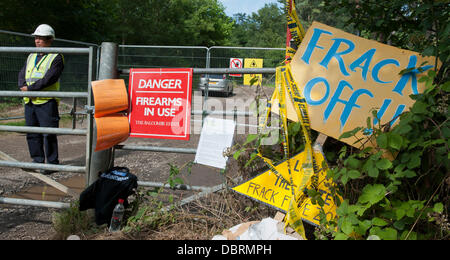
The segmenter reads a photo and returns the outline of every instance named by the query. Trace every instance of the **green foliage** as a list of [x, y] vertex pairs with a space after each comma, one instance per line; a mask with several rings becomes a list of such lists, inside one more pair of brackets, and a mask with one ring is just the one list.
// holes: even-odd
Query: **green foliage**
[[174, 4], [178, 9], [176, 13], [178, 14], [183, 13], [186, 17], [185, 19], [181, 18], [181, 28], [176, 28], [182, 30], [184, 38], [182, 42], [189, 42], [196, 41], [191, 44], [193, 45], [210, 46], [219, 45], [223, 45], [227, 43], [231, 33], [232, 25], [231, 19], [225, 15], [223, 6], [216, 1], [206, 0], [183, 0], [183, 6], [177, 3]]
[[361, 1], [339, 0], [324, 0], [325, 4], [324, 9], [328, 12], [334, 12], [347, 17], [346, 26], [353, 26], [358, 31], [361, 36], [374, 39], [378, 41], [387, 43], [398, 47], [420, 52], [427, 56], [437, 56], [444, 64], [445, 71], [441, 69], [441, 76], [438, 78], [442, 79], [447, 72], [450, 50], [450, 6], [448, 1], [420, 0]]
[[4, 30], [22, 32], [31, 34], [40, 23], [48, 23], [55, 29], [57, 38], [96, 43], [111, 41], [121, 44], [170, 45], [199, 45], [206, 46], [226, 44], [232, 27], [232, 20], [225, 15], [223, 6], [215, 0], [136, 0], [132, 1], [118, 0], [90, 0], [68, 1], [51, 0], [31, 1], [19, 0], [15, 1], [5, 0], [0, 2], [0, 28]]
[[[450, 171], [449, 144], [450, 125], [448, 107], [448, 82], [441, 84], [430, 84], [424, 94], [413, 96], [416, 101], [410, 111], [402, 114], [398, 125], [388, 132], [384, 132], [385, 126], [373, 129], [371, 138], [375, 141], [376, 147], [367, 147], [359, 151], [349, 153], [345, 147], [340, 151], [338, 165], [329, 169], [328, 176], [334, 179], [340, 186], [344, 200], [337, 210], [338, 219], [323, 224], [328, 226], [326, 233], [337, 239], [445, 239], [450, 234], [446, 217], [448, 213], [448, 184], [444, 185], [448, 180]], [[342, 135], [341, 138], [348, 138], [367, 129], [360, 127]], [[420, 81], [434, 82], [435, 73], [431, 72]]]
[[286, 25], [287, 25], [283, 6], [278, 5], [274, 4], [267, 4], [256, 12], [249, 15], [241, 13], [235, 14], [233, 18], [235, 23], [233, 28], [233, 32], [231, 36], [231, 46], [254, 47], [284, 47], [286, 42]]
[[[4, 113], [3, 112], [8, 110], [9, 109], [13, 106], [17, 106], [23, 104], [23, 98], [17, 97], [0, 97], [0, 113]], [[2, 117], [6, 115], [1, 115]]]
[[[278, 0], [278, 4], [267, 4], [262, 8], [256, 12], [249, 15], [242, 13], [233, 14], [234, 25], [231, 36], [231, 45], [235, 46], [252, 47], [285, 47], [286, 43], [286, 36], [287, 26], [285, 10], [284, 6], [286, 2], [285, 0]], [[326, 6], [328, 1], [324, 0], [296, 0], [295, 3], [298, 16], [302, 25], [306, 31], [313, 21], [318, 21], [328, 25], [340, 28], [350, 32], [356, 32], [353, 26], [348, 23], [350, 15], [343, 12], [337, 13], [340, 9], [328, 9]]]
[[52, 218], [53, 226], [56, 232], [56, 239], [66, 239], [70, 235], [76, 234], [80, 235], [81, 234], [92, 233], [96, 231], [96, 229], [91, 221], [93, 220], [92, 216], [89, 216], [88, 211], [79, 211], [79, 201], [75, 202], [71, 203], [70, 207], [59, 212], [53, 213]]
[[174, 189], [176, 185], [182, 184], [184, 183], [183, 179], [182, 179], [179, 177], [178, 176], [183, 168], [187, 167], [187, 173], [190, 174], [191, 172], [192, 166], [194, 165], [194, 161], [190, 161], [179, 167], [171, 163], [168, 164], [170, 168], [169, 172], [169, 176], [167, 182], [170, 186], [173, 190]]
[[354, 32], [354, 27], [348, 24], [348, 20], [350, 19], [350, 15], [344, 12], [340, 12], [340, 9], [332, 9], [326, 8], [328, 4], [326, 0], [296, 0], [296, 7], [299, 18], [305, 30], [311, 25], [313, 21], [317, 21], [331, 26], [343, 29], [348, 32]]
[[[449, 141], [450, 133], [449, 110], [448, 112], [449, 81], [442, 83], [436, 82], [436, 73], [432, 70], [418, 81], [427, 82], [427, 88], [423, 94], [411, 96], [416, 102], [409, 111], [402, 114], [397, 125], [392, 128], [387, 125], [372, 126], [373, 118], [368, 118], [366, 127], [358, 127], [351, 131], [342, 134], [341, 139], [352, 137], [362, 134], [370, 137], [368, 142], [358, 141], [363, 145], [360, 151], [346, 145], [324, 147], [329, 163], [328, 177], [334, 179], [337, 189], [331, 189], [332, 197], [341, 196], [344, 200], [337, 203], [337, 219], [326, 221], [323, 212], [321, 215], [322, 225], [316, 233], [317, 238], [397, 240], [409, 239], [447, 239], [450, 234], [450, 226], [448, 216], [450, 157]], [[260, 133], [247, 136], [243, 144], [237, 144], [233, 156], [236, 160], [245, 162], [244, 168], [258, 162], [255, 147], [262, 147], [263, 154], [276, 162], [284, 157], [279, 140], [277, 145], [265, 148], [260, 141], [268, 135]], [[291, 150], [296, 152], [304, 147], [299, 123], [290, 122], [288, 126]], [[306, 190], [313, 204], [324, 205], [320, 192], [313, 190]], [[373, 116], [377, 116], [377, 111], [373, 111]]]
[[156, 229], [167, 224], [173, 223], [174, 219], [174, 215], [169, 211], [164, 209], [164, 203], [159, 197], [164, 188], [154, 188], [156, 189], [146, 191], [140, 188], [136, 193], [136, 199], [132, 203], [130, 212], [126, 212], [125, 218], [126, 220], [126, 224], [123, 228], [123, 231], [129, 233], [136, 233], [151, 229]]
[[[165, 205], [166, 201], [161, 198], [164, 188], [160, 187], [149, 190], [139, 189], [135, 194], [135, 198], [131, 204], [131, 209], [127, 211], [125, 217], [126, 221], [126, 225], [123, 229], [124, 232], [135, 233], [150, 229], [156, 229], [160, 227], [174, 222], [175, 214], [169, 211], [174, 208], [174, 204], [166, 208]], [[188, 174], [190, 174], [194, 162], [190, 161], [179, 167], [175, 164], [169, 163], [169, 175], [167, 182], [172, 190], [177, 187], [176, 186], [184, 183], [183, 179], [178, 176], [185, 167]], [[168, 203], [173, 204], [173, 196], [169, 194]]]

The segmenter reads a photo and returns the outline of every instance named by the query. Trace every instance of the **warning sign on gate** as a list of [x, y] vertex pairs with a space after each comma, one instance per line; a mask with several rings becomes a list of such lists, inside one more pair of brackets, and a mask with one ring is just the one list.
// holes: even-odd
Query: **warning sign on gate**
[[[250, 58], [246, 58], [244, 61], [244, 68], [263, 68], [263, 59]], [[244, 85], [251, 85], [251, 82], [253, 78], [257, 78], [257, 81], [261, 81], [262, 79], [262, 74], [245, 74], [244, 77]]]
[[189, 140], [191, 107], [192, 73], [192, 68], [187, 69], [131, 69], [129, 77], [129, 86], [130, 108], [129, 118], [130, 128], [130, 137], [169, 139]]
[[[238, 69], [243, 68], [243, 59], [239, 58], [230, 58], [230, 68], [231, 68], [235, 69], [234, 68]], [[242, 74], [229, 74], [229, 76], [238, 77], [242, 77]]]

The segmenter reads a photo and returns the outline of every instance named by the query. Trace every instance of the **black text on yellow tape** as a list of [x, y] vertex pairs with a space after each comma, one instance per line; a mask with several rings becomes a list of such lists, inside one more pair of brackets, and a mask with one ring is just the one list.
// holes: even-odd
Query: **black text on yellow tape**
[[[273, 173], [270, 169], [252, 179], [233, 188], [234, 191], [255, 200], [263, 203], [283, 212], [288, 213], [292, 197], [291, 192], [292, 186], [283, 178]], [[326, 171], [320, 168], [318, 190], [322, 195], [322, 199], [324, 203], [323, 209], [327, 216], [328, 221], [336, 215], [336, 208], [333, 197], [328, 187], [332, 184], [331, 180], [326, 179]], [[320, 225], [320, 206], [312, 204], [311, 200], [307, 198], [302, 205], [298, 207], [299, 217], [304, 220], [315, 225]], [[302, 152], [291, 158], [289, 164], [291, 165], [293, 174], [303, 175], [301, 166], [306, 159], [306, 153]], [[279, 172], [287, 172], [287, 160], [273, 167]], [[317, 156], [319, 163], [323, 162], [324, 158], [320, 152], [316, 151], [315, 154]], [[295, 183], [293, 188], [296, 188]]]

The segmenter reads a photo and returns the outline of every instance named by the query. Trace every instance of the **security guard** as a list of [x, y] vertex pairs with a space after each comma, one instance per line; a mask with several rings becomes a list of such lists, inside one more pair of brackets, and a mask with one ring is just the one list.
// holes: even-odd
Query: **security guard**
[[[64, 60], [62, 54], [46, 53], [31, 53], [28, 58], [18, 77], [18, 84], [21, 91], [59, 91], [60, 87], [60, 77], [64, 67]], [[24, 97], [25, 109], [25, 120], [27, 126], [44, 127], [53, 127], [58, 128], [60, 119], [58, 109], [59, 99], [48, 97], [36, 97], [32, 98]], [[27, 133], [27, 141], [30, 155], [34, 163], [45, 163], [45, 159], [48, 164], [59, 164], [57, 134], [49, 134]], [[40, 24], [32, 35], [35, 37], [35, 46], [41, 48], [46, 47], [50, 47], [55, 37], [55, 33], [52, 27], [46, 24]], [[55, 171], [40, 170], [44, 174], [50, 174]]]

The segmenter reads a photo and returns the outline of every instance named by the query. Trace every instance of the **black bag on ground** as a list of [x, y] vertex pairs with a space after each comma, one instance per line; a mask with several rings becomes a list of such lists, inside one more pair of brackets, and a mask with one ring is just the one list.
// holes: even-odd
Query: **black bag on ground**
[[137, 177], [129, 172], [129, 169], [125, 167], [114, 167], [100, 174], [99, 179], [92, 184], [80, 194], [80, 198], [79, 211], [95, 208], [95, 221], [97, 225], [105, 224], [106, 222], [109, 226], [113, 210], [119, 199], [124, 199], [124, 206], [127, 207], [128, 203], [127, 199], [129, 195], [133, 194], [135, 188], [137, 188]]

